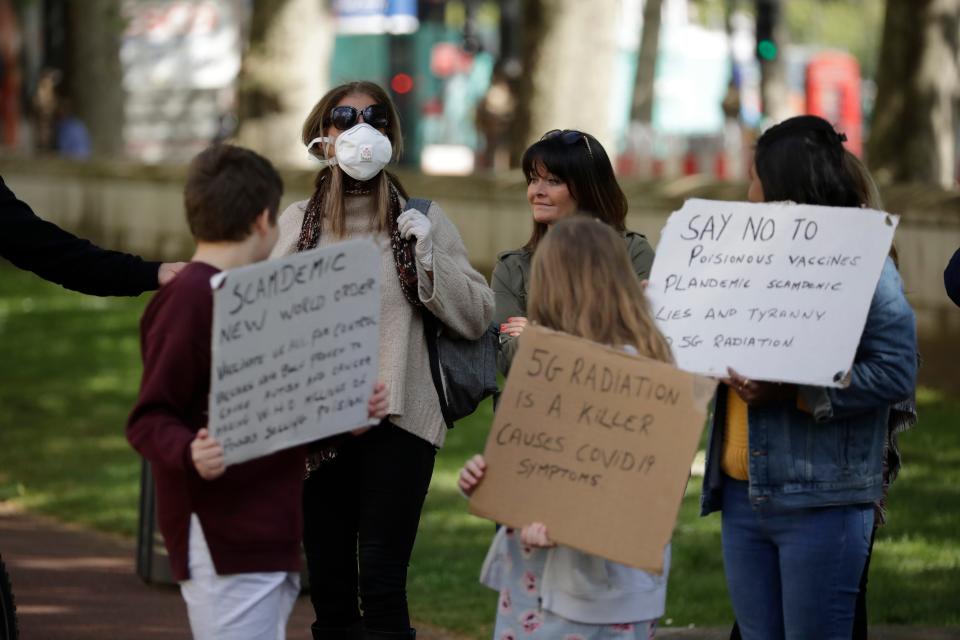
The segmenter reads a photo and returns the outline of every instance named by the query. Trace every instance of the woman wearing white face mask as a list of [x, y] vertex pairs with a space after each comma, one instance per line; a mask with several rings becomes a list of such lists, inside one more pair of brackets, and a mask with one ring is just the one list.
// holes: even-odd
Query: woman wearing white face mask
[[402, 140], [396, 109], [384, 89], [370, 82], [354, 82], [331, 89], [317, 104], [304, 123], [302, 138], [310, 153], [323, 163], [311, 200], [291, 204], [279, 219], [280, 237], [273, 256], [307, 250], [357, 236], [373, 236], [381, 245], [381, 303], [379, 377], [391, 391], [388, 418], [362, 435], [323, 442], [309, 467], [304, 489], [304, 541], [316, 620], [312, 627], [314, 639], [412, 638], [406, 599], [406, 573], [424, 499], [431, 478], [436, 450], [443, 444], [446, 430], [431, 376], [422, 319], [424, 312], [432, 312], [453, 334], [478, 339], [490, 323], [493, 313], [493, 294], [482, 276], [471, 267], [458, 231], [434, 202], [426, 214], [406, 209], [407, 195], [398, 180], [383, 168], [401, 152]]

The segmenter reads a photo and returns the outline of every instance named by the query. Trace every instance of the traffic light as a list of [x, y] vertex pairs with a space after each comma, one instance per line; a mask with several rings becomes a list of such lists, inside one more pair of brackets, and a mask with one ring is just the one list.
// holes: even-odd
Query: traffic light
[[780, 0], [756, 0], [756, 7], [756, 55], [760, 60], [771, 61], [776, 59], [778, 55], [778, 47], [775, 37], [775, 30], [780, 17]]
[[778, 52], [777, 46], [773, 40], [769, 39], [763, 39], [757, 42], [757, 54], [760, 59], [770, 61], [776, 59]]

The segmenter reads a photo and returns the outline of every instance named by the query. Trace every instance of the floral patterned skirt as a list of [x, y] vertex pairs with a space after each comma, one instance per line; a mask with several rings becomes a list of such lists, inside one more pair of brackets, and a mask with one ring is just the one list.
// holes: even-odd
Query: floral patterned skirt
[[504, 547], [507, 557], [503, 559], [506, 570], [498, 602], [498, 608], [494, 632], [494, 640], [518, 640], [530, 638], [539, 638], [553, 640], [650, 640], [654, 638], [656, 620], [642, 621], [623, 624], [594, 624], [575, 622], [543, 609], [540, 604], [540, 580], [543, 575], [547, 550], [527, 547], [519, 542], [519, 532], [508, 530]]

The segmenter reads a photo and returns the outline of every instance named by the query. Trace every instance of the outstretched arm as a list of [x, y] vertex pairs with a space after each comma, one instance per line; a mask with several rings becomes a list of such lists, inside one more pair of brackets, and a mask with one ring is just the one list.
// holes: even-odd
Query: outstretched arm
[[88, 241], [77, 237], [54, 224], [38, 217], [27, 204], [17, 198], [0, 177], [0, 255], [18, 267], [32, 272], [45, 279], [81, 293], [104, 296], [111, 295], [135, 296], [158, 287], [161, 275], [166, 276], [173, 266], [164, 264], [165, 270], [161, 274], [161, 263], [145, 261], [138, 256], [100, 248]]

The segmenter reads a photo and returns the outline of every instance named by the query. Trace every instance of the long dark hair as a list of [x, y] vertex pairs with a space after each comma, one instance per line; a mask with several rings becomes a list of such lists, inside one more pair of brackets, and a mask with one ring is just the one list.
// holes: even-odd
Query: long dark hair
[[[555, 176], [566, 184], [580, 212], [588, 213], [604, 222], [618, 232], [625, 232], [625, 219], [628, 207], [627, 198], [617, 182], [609, 157], [599, 142], [592, 135], [582, 132], [566, 131], [558, 135], [544, 138], [530, 146], [524, 153], [522, 159], [522, 169], [528, 183], [544, 170]], [[544, 223], [535, 221], [533, 231], [524, 248], [533, 253], [549, 227]]]
[[757, 141], [755, 153], [756, 172], [763, 189], [764, 198], [767, 202], [792, 201], [801, 204], [852, 207], [859, 207], [862, 201], [856, 185], [844, 165], [844, 135], [837, 133], [829, 122], [817, 116], [806, 115], [788, 119], [768, 129]]

